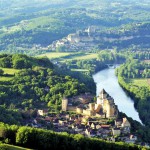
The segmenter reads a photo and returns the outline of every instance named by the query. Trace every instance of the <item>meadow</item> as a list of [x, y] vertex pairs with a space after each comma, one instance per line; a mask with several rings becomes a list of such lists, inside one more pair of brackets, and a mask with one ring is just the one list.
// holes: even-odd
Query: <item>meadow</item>
[[71, 53], [65, 52], [49, 52], [51, 53], [41, 54], [43, 55], [38, 55], [38, 57], [42, 57], [45, 56], [52, 60], [53, 59], [58, 59], [62, 61], [69, 60], [84, 60], [95, 59], [97, 58], [97, 54], [95, 53], [87, 53], [79, 52], [81, 53], [75, 52], [69, 52]]
[[8, 81], [12, 79], [14, 77], [15, 73], [19, 72], [19, 70], [18, 69], [8, 68], [0, 68], [1, 69], [4, 71], [4, 75], [2, 76], [0, 76], [0, 81]]
[[0, 144], [0, 149], [4, 149], [5, 150], [5, 149], [10, 150], [32, 150], [30, 149], [21, 147], [7, 144]]
[[127, 84], [128, 83], [132, 83], [132, 85], [140, 87], [147, 86], [145, 87], [150, 87], [150, 79], [144, 79], [146, 78], [142, 79], [141, 78], [139, 79], [126, 79]]

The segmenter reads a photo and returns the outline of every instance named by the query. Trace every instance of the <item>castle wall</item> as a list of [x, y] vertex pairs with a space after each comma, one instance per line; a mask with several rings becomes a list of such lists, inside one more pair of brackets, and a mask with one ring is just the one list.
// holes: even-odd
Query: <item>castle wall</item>
[[117, 108], [115, 104], [112, 100], [108, 101], [110, 100], [104, 100], [104, 102], [103, 109], [105, 113], [106, 111], [106, 117], [108, 118], [115, 117], [116, 114], [115, 114], [117, 110], [116, 111]]
[[100, 112], [100, 110], [102, 107], [103, 106], [99, 104], [95, 104], [95, 111], [96, 113]]
[[[68, 99], [63, 99], [62, 102], [62, 110], [65, 111], [69, 110], [70, 111], [76, 111], [74, 112], [82, 114], [84, 115], [91, 116], [95, 115], [101, 117], [112, 118], [117, 117], [118, 113], [118, 109], [114, 102], [114, 100], [108, 95], [104, 89], [103, 89], [100, 94], [98, 98], [97, 96], [97, 103], [89, 103], [89, 108], [85, 110], [83, 108], [68, 106]], [[79, 97], [78, 100], [78, 101], [82, 101], [83, 103], [84, 99]], [[86, 104], [86, 100], [85, 98], [85, 102]]]
[[75, 34], [69, 34], [67, 38], [68, 40], [69, 41], [73, 43], [75, 42], [76, 43], [80, 42], [80, 37]]
[[111, 109], [109, 104], [107, 104], [106, 107], [106, 117], [109, 118], [111, 117], [109, 116], [113, 115], [111, 113]]
[[83, 114], [85, 115], [92, 116], [93, 114], [93, 112], [92, 111], [87, 109], [88, 110], [83, 110]]
[[75, 112], [76, 111], [76, 107], [70, 106], [68, 106], [67, 109], [69, 111], [74, 111]]
[[97, 97], [97, 104], [103, 105], [101, 104], [103, 104], [103, 100], [99, 97]]
[[76, 112], [82, 114], [83, 113], [83, 109], [81, 108], [76, 108]]

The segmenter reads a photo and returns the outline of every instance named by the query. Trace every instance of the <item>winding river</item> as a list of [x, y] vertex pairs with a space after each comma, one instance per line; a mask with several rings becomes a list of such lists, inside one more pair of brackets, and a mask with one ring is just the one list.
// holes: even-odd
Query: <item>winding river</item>
[[131, 118], [141, 123], [141, 121], [139, 117], [138, 112], [135, 110], [133, 100], [128, 96], [127, 95], [120, 86], [118, 82], [118, 80], [116, 76], [115, 75], [115, 69], [106, 69], [99, 72], [94, 75], [93, 76], [94, 82], [96, 83], [97, 87], [97, 96], [103, 87], [109, 95], [114, 99], [116, 105], [118, 105], [119, 112], [120, 111], [124, 113], [129, 117], [133, 117]]

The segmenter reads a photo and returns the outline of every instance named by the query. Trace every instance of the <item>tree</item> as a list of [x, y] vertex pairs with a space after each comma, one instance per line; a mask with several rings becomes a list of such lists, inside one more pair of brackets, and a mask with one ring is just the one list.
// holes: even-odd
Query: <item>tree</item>
[[4, 72], [1, 68], [0, 70], [0, 74], [1, 76], [5, 73]]
[[65, 52], [66, 48], [65, 46], [60, 46], [56, 48], [56, 52]]

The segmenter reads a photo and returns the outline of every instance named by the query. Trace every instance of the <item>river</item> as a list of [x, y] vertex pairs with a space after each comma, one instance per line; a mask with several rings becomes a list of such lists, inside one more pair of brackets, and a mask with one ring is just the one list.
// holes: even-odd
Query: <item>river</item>
[[97, 96], [103, 87], [109, 95], [114, 98], [115, 103], [118, 107], [119, 111], [124, 113], [129, 117], [133, 117], [131, 118], [141, 123], [141, 121], [138, 113], [134, 107], [134, 103], [132, 99], [128, 96], [127, 95], [124, 91], [120, 86], [118, 82], [118, 80], [116, 76], [115, 75], [115, 69], [106, 69], [99, 72], [94, 75], [93, 76], [94, 82], [96, 83], [97, 87]]

